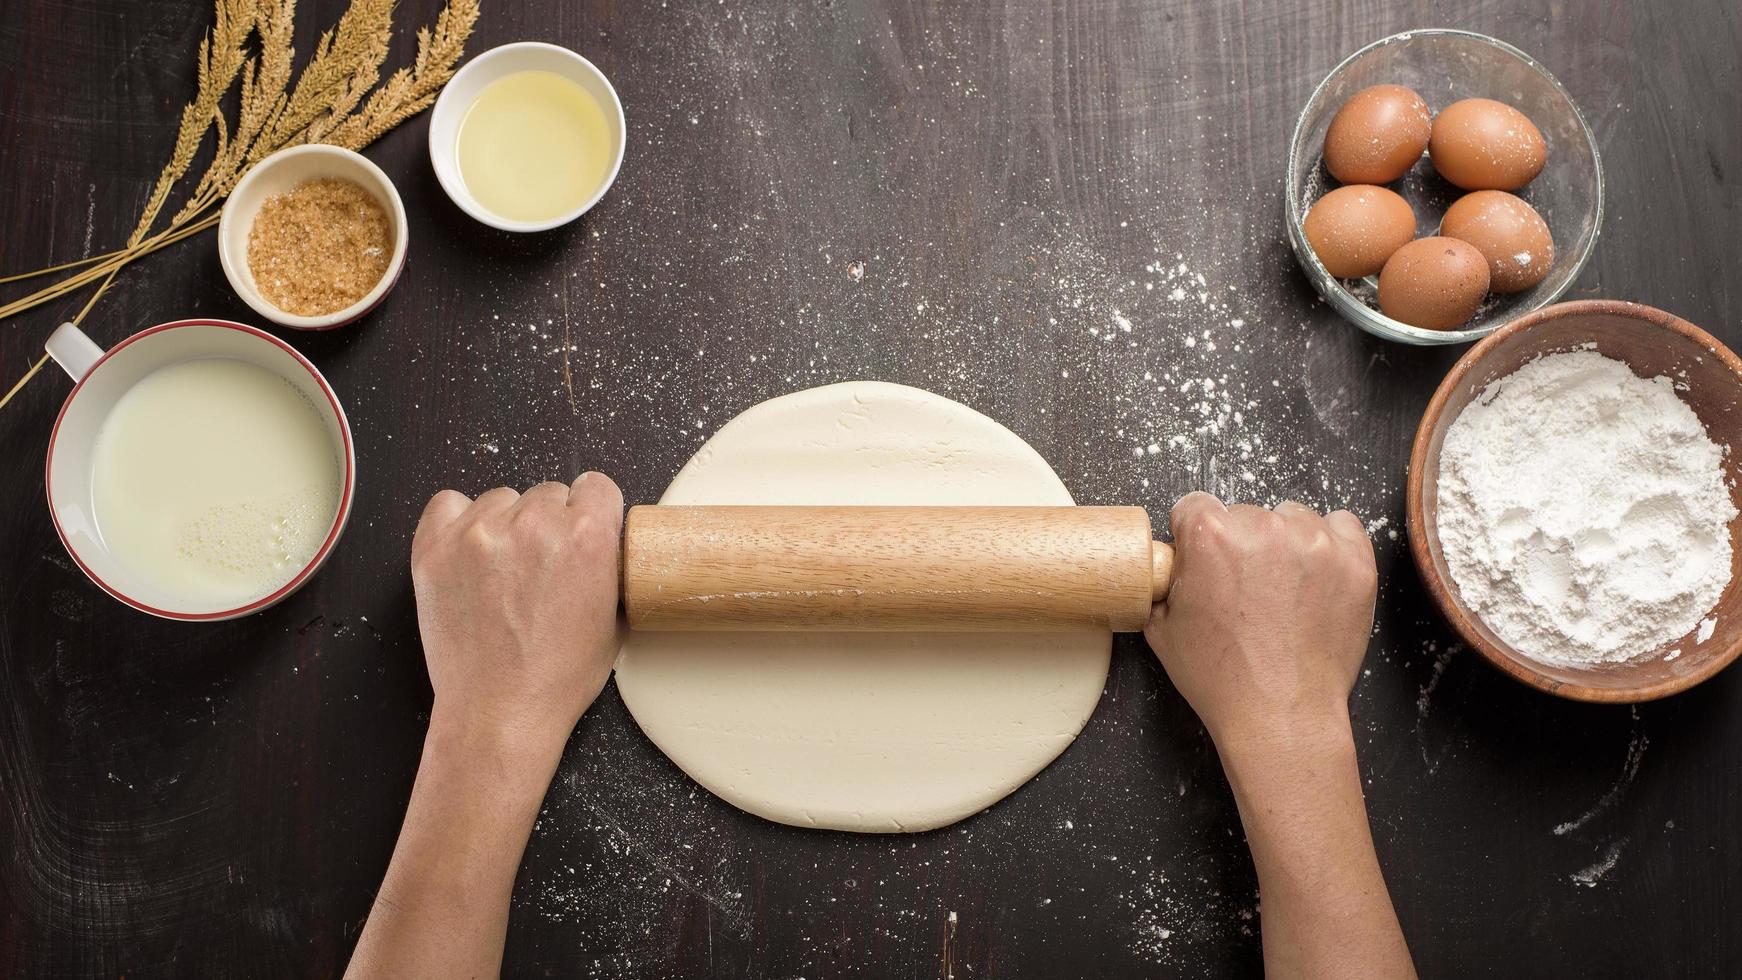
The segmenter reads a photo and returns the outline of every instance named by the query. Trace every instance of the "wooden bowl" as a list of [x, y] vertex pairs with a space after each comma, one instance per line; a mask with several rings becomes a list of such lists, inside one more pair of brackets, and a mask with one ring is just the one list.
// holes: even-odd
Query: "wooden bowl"
[[[1429, 593], [1461, 637], [1506, 674], [1549, 693], [1581, 701], [1623, 703], [1653, 700], [1683, 691], [1717, 673], [1742, 654], [1742, 516], [1729, 525], [1732, 548], [1731, 580], [1714, 611], [1718, 621], [1712, 636], [1700, 644], [1695, 632], [1623, 662], [1585, 668], [1557, 666], [1534, 661], [1513, 650], [1464, 606], [1442, 556], [1437, 531], [1437, 491], [1440, 452], [1445, 433], [1461, 411], [1489, 384], [1541, 355], [1591, 345], [1604, 356], [1624, 361], [1641, 377], [1669, 376], [1687, 385], [1679, 391], [1719, 446], [1742, 448], [1742, 361], [1715, 338], [1682, 319], [1650, 307], [1620, 301], [1592, 300], [1555, 304], [1516, 319], [1475, 345], [1459, 360], [1435, 392], [1418, 427], [1410, 459], [1407, 492], [1407, 523], [1412, 555]], [[1727, 451], [1722, 461], [1733, 498], [1741, 508], [1742, 457]], [[1680, 648], [1681, 656], [1667, 662], [1663, 656], [1672, 648]]]

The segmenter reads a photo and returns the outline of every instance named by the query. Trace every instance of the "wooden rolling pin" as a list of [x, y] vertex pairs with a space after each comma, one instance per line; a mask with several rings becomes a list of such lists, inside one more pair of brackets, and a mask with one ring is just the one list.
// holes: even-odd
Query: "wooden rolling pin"
[[629, 626], [643, 631], [1064, 631], [1088, 628], [1139, 631], [1172, 582], [1172, 547], [1153, 540], [1148, 513], [1139, 507], [912, 507], [636, 506], [628, 512], [624, 533], [622, 591]]

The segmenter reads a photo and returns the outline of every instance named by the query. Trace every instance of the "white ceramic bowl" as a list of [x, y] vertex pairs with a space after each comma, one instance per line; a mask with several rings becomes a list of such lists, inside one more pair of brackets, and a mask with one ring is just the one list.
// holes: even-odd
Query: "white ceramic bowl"
[[[396, 284], [406, 260], [408, 228], [404, 207], [394, 184], [374, 163], [352, 151], [327, 144], [304, 144], [280, 150], [257, 162], [234, 187], [224, 205], [218, 231], [219, 256], [223, 270], [234, 291], [259, 315], [282, 326], [305, 330], [327, 330], [347, 324], [370, 312]], [[351, 180], [369, 192], [387, 213], [393, 238], [392, 252], [386, 271], [373, 289], [350, 307], [319, 316], [300, 316], [278, 309], [260, 293], [247, 262], [248, 234], [264, 200], [308, 180], [330, 177]]]
[[[517, 42], [490, 49], [471, 60], [444, 87], [433, 108], [429, 130], [429, 154], [435, 174], [447, 195], [467, 214], [486, 225], [511, 232], [538, 232], [568, 224], [592, 208], [612, 186], [622, 163], [626, 144], [625, 120], [620, 99], [607, 77], [591, 62], [572, 50], [542, 42]], [[468, 190], [460, 173], [457, 148], [460, 127], [465, 115], [484, 88], [501, 77], [524, 71], [550, 71], [574, 82], [593, 97], [604, 110], [612, 141], [610, 165], [600, 189], [573, 211], [550, 220], [535, 222], [512, 220], [493, 213], [481, 205]]]

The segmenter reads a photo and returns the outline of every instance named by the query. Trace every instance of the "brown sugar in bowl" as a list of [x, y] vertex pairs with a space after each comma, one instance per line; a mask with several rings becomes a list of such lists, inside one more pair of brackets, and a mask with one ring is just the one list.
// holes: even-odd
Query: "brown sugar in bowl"
[[[1657, 699], [1686, 690], [1719, 672], [1742, 654], [1742, 515], [1730, 523], [1731, 579], [1713, 613], [1718, 620], [1712, 636], [1701, 644], [1695, 632], [1623, 662], [1584, 667], [1565, 667], [1537, 662], [1513, 650], [1464, 606], [1441, 552], [1437, 530], [1437, 486], [1441, 445], [1453, 421], [1489, 384], [1542, 355], [1585, 347], [1626, 363], [1641, 377], [1669, 376], [1678, 384], [1677, 392], [1699, 418], [1712, 440], [1726, 449], [1722, 463], [1733, 500], [1742, 508], [1738, 487], [1742, 477], [1742, 437], [1742, 360], [1709, 334], [1676, 316], [1647, 306], [1609, 299], [1555, 304], [1513, 320], [1474, 346], [1457, 362], [1435, 392], [1418, 427], [1410, 458], [1406, 501], [1408, 537], [1414, 562], [1431, 597], [1461, 638], [1505, 674], [1548, 693], [1588, 702], [1631, 703]], [[1672, 661], [1663, 658], [1672, 647], [1682, 652]]]
[[[253, 165], [231, 191], [222, 210], [217, 236], [220, 264], [234, 292], [257, 314], [274, 323], [297, 330], [329, 330], [349, 324], [371, 312], [395, 286], [406, 264], [409, 225], [398, 191], [384, 172], [361, 154], [328, 144], [301, 144], [276, 151]], [[350, 306], [315, 316], [294, 314], [274, 306], [256, 283], [248, 255], [251, 230], [266, 198], [317, 178], [341, 178], [357, 185], [374, 197], [388, 218], [393, 243], [385, 270], [371, 289]]]

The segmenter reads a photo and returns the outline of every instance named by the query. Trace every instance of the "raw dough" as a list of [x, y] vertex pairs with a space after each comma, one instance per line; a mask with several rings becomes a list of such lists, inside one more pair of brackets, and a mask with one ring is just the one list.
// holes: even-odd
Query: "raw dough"
[[[866, 832], [922, 831], [954, 822], [1001, 800], [1064, 751], [1086, 722], [1105, 686], [1111, 634], [1099, 631], [1072, 634], [632, 633], [615, 668], [620, 694], [642, 729], [667, 756], [704, 787], [744, 810], [785, 824]], [[753, 406], [717, 432], [676, 475], [661, 504], [1070, 505], [1072, 497], [1044, 459], [1008, 429], [965, 406], [921, 390], [887, 383], [853, 382], [802, 391]]]

